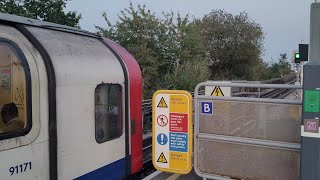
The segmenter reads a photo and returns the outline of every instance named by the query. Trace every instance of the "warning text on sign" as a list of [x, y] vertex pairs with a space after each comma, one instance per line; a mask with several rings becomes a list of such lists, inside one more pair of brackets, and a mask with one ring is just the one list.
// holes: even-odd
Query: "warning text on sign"
[[188, 131], [188, 116], [187, 114], [171, 113], [170, 114], [170, 131], [175, 132], [183, 132], [187, 133]]
[[171, 95], [170, 98], [170, 112], [183, 113], [188, 113], [189, 111], [188, 98], [184, 95]]
[[180, 133], [170, 133], [170, 142], [169, 149], [170, 151], [187, 152], [188, 148], [188, 134]]
[[179, 169], [187, 169], [188, 165], [187, 161], [188, 155], [187, 153], [175, 152], [170, 152], [170, 168]]

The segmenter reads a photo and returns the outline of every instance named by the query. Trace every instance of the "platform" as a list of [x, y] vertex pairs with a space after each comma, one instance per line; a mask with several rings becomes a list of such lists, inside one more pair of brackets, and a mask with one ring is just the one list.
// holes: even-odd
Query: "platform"
[[193, 170], [188, 174], [184, 175], [180, 174], [169, 173], [160, 171], [157, 171], [153, 173], [142, 180], [202, 180], [202, 178], [200, 178]]

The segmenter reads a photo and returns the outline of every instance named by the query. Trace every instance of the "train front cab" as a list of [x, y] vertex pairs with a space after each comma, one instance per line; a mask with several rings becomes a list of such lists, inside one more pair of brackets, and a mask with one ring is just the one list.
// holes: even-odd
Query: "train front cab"
[[[0, 123], [0, 179], [53, 179], [63, 180], [68, 179], [121, 179], [140, 170], [142, 166], [142, 122], [141, 111], [142, 83], [140, 69], [133, 57], [126, 51], [118, 45], [109, 40], [104, 40], [94, 35], [62, 28], [53, 24], [47, 23], [43, 24], [46, 28], [41, 27], [43, 22], [0, 14], [0, 63], [0, 110], [17, 107], [17, 114], [14, 119], [19, 121], [20, 128], [6, 128], [7, 124], [1, 116]], [[14, 114], [14, 110], [6, 110], [10, 112]]]

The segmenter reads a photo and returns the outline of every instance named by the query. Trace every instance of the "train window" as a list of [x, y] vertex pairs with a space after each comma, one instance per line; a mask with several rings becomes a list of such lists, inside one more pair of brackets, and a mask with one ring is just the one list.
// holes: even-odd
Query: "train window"
[[0, 139], [5, 139], [24, 135], [28, 133], [31, 128], [31, 123], [30, 112], [27, 112], [28, 108], [32, 108], [27, 106], [29, 102], [30, 97], [28, 97], [30, 89], [30, 74], [26, 59], [20, 50], [16, 45], [11, 42], [1, 39], [0, 40], [0, 107], [1, 111], [0, 120]]
[[96, 87], [95, 92], [95, 136], [97, 143], [101, 143], [115, 139], [121, 136], [123, 127], [122, 122], [122, 89], [120, 85], [116, 84], [101, 84]]

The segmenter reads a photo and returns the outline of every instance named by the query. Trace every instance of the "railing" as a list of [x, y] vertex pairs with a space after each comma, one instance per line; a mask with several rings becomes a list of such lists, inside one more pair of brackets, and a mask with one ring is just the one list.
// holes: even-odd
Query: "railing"
[[[253, 97], [220, 97], [196, 95], [194, 101], [195, 101], [194, 152], [194, 164], [195, 172], [201, 177], [213, 179], [229, 179], [222, 176], [233, 177], [243, 179], [260, 179], [257, 177], [265, 177], [269, 172], [273, 172], [272, 177], [286, 176], [284, 179], [292, 179], [298, 172], [298, 165], [300, 145], [299, 134], [300, 127], [299, 116], [301, 100], [281, 99], [279, 94], [283, 94], [285, 92], [278, 89], [290, 89], [294, 91], [300, 90], [303, 86], [287, 84], [273, 84], [225, 83], [205, 82], [197, 85], [195, 90], [196, 94], [201, 87], [210, 86], [244, 87], [262, 89], [273, 89], [259, 98]], [[215, 113], [210, 115], [205, 115], [201, 113], [200, 102], [210, 102], [215, 104]], [[280, 164], [291, 164], [289, 168]], [[292, 167], [292, 174], [288, 173], [290, 169]]]
[[[152, 134], [151, 136], [152, 130], [152, 99], [146, 99], [142, 101], [143, 117], [143, 132], [144, 136], [143, 141], [143, 160], [144, 164], [147, 164], [151, 162], [152, 158]], [[255, 88], [252, 88], [249, 87], [246, 91], [237, 92], [233, 93], [233, 96], [240, 97], [251, 97], [270, 98], [274, 98], [281, 99], [287, 96], [292, 93], [292, 89], [281, 89], [280, 90], [278, 86], [270, 86], [267, 88], [261, 89], [260, 88], [258, 93], [256, 88], [258, 84], [254, 84], [251, 86]], [[278, 78], [260, 82], [263, 83], [269, 83], [271, 84], [280, 82], [284, 84], [291, 84], [295, 82], [295, 75], [290, 75], [283, 78]], [[204, 90], [200, 90], [202, 91], [198, 91], [199, 95], [204, 95]], [[237, 83], [240, 85], [237, 87], [243, 87], [242, 83]], [[194, 97], [194, 93], [192, 92], [192, 96]], [[274, 88], [271, 91], [270, 88]]]

